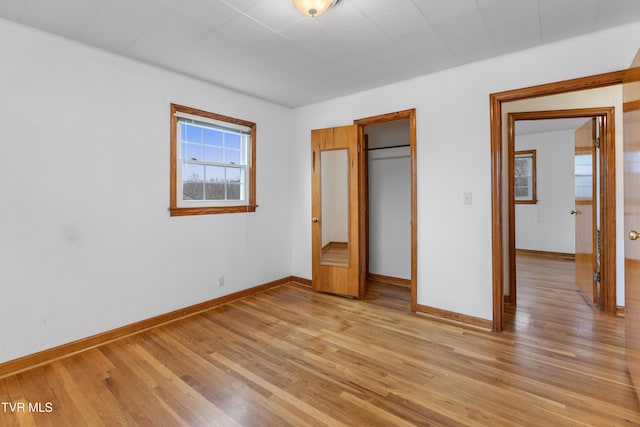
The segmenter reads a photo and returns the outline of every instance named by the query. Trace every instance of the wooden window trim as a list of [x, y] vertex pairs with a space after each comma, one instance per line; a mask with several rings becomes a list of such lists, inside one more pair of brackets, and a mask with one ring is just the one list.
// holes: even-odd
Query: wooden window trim
[[[514, 164], [515, 162], [515, 158], [519, 155], [531, 155], [531, 172], [532, 176], [531, 191], [531, 199], [523, 200], [516, 200], [514, 194], [514, 204], [537, 204], [537, 186], [536, 181], [537, 177], [536, 154], [536, 150], [524, 150], [520, 151], [514, 151]], [[514, 181], [515, 183], [515, 176]]]
[[[248, 121], [205, 111], [172, 103], [170, 110], [170, 206], [169, 208], [170, 216], [182, 216], [212, 214], [238, 213], [255, 212], [257, 207], [256, 202], [256, 124]], [[211, 119], [245, 126], [251, 128], [250, 147], [250, 158], [248, 166], [247, 164], [249, 189], [248, 196], [248, 204], [244, 205], [223, 206], [225, 205], [198, 207], [179, 207], [177, 201], [177, 189], [178, 181], [176, 164], [178, 155], [177, 132], [178, 119], [176, 115], [177, 112], [180, 112]]]

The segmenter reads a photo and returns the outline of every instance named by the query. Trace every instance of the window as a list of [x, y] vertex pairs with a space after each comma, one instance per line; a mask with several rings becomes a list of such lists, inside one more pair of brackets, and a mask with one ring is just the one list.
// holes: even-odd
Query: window
[[592, 200], [593, 198], [593, 155], [590, 149], [589, 151], [583, 153], [575, 152], [574, 163], [575, 191], [575, 199]]
[[537, 203], [536, 192], [536, 150], [529, 150], [527, 151], [519, 151], [515, 152], [514, 167], [514, 201], [518, 204], [533, 204]]
[[224, 213], [255, 212], [255, 155], [256, 127], [255, 123], [178, 105], [171, 103], [171, 143], [170, 216]]

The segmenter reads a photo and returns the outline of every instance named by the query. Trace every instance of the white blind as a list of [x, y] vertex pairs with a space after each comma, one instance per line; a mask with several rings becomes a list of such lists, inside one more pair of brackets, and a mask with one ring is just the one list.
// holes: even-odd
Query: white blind
[[182, 122], [196, 125], [210, 128], [214, 128], [222, 131], [244, 135], [251, 135], [251, 128], [247, 126], [198, 116], [182, 112], [176, 112], [175, 115], [177, 117], [179, 122]]

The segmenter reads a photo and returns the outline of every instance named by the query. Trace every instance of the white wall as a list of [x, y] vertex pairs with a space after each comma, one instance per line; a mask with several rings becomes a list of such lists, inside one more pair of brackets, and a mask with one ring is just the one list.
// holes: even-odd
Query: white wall
[[516, 151], [525, 150], [536, 150], [536, 161], [537, 181], [536, 190], [538, 202], [534, 204], [516, 204], [515, 214], [516, 226], [516, 248], [539, 251], [575, 254], [575, 216], [569, 214], [575, 205], [574, 188], [574, 130], [559, 131], [521, 135], [516, 135], [515, 146]]
[[379, 150], [372, 150], [368, 151], [369, 206], [369, 273], [411, 280], [411, 192], [410, 169], [410, 147], [399, 147]]
[[[291, 110], [14, 24], [0, 20], [0, 193], [0, 290], [0, 363], [21, 356], [290, 275], [291, 241], [289, 172], [293, 114]], [[173, 102], [257, 122], [257, 212], [250, 214], [211, 215], [169, 218], [169, 104]], [[225, 275], [225, 287], [218, 288], [217, 275]]]
[[[418, 259], [418, 303], [485, 319], [492, 319], [491, 175], [489, 94], [497, 92], [627, 68], [638, 48], [639, 23], [610, 30], [476, 63], [344, 97], [296, 109], [296, 123], [292, 170], [292, 274], [311, 278], [310, 175], [310, 130], [349, 124], [356, 119], [412, 108], [417, 108]], [[463, 192], [472, 192], [473, 205], [463, 205]]]

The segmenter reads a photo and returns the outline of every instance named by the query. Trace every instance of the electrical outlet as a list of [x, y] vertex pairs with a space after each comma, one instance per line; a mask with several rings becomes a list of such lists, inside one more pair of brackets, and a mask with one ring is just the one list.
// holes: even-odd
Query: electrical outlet
[[220, 275], [219, 277], [218, 275], [218, 287], [223, 287], [225, 283], [225, 280], [224, 275]]

